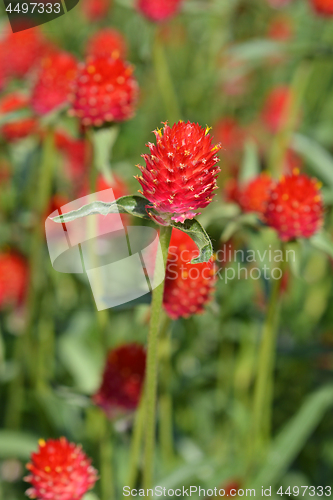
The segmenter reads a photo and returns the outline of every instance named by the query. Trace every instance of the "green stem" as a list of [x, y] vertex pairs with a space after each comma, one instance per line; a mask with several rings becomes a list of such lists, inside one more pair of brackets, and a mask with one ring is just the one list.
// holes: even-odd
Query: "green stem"
[[172, 124], [181, 119], [181, 114], [176, 93], [170, 73], [165, 51], [158, 29], [156, 32], [153, 50], [153, 56], [155, 72], [157, 81], [165, 108], [167, 118]]
[[[284, 265], [281, 266], [281, 279], [274, 279], [268, 305], [267, 315], [264, 324], [262, 340], [259, 353], [257, 375], [255, 383], [254, 394], [253, 427], [253, 443], [252, 452], [256, 454], [259, 453], [259, 458], [265, 452], [266, 446], [270, 439], [271, 423], [271, 408], [273, 396], [273, 381], [275, 361], [275, 355], [278, 326], [281, 304], [281, 295], [280, 291]], [[283, 251], [283, 259], [285, 259], [285, 254]]]
[[38, 175], [39, 182], [36, 201], [35, 212], [35, 216], [36, 220], [31, 242], [29, 263], [30, 273], [30, 279], [27, 302], [27, 313], [26, 330], [23, 336], [16, 340], [15, 357], [19, 365], [19, 375], [14, 379], [10, 385], [8, 406], [7, 411], [7, 419], [13, 427], [17, 426], [21, 419], [20, 414], [22, 410], [22, 401], [24, 388], [23, 365], [27, 363], [28, 374], [29, 380], [33, 385], [37, 385], [38, 373], [35, 362], [36, 356], [36, 352], [35, 339], [33, 332], [35, 317], [39, 301], [39, 297], [42, 289], [45, 277], [45, 273], [43, 268], [44, 230], [43, 219], [45, 215], [51, 194], [54, 158], [53, 152], [54, 148], [54, 135], [52, 127], [47, 129], [43, 144], [41, 163]]
[[104, 413], [102, 415], [101, 428], [102, 432], [101, 433], [99, 448], [100, 454], [100, 482], [101, 500], [115, 500], [113, 469], [112, 437], [112, 431], [111, 424], [108, 420]]
[[[99, 219], [94, 216], [87, 219], [89, 238], [89, 244], [88, 248], [90, 265], [94, 269], [94, 273], [93, 277], [95, 294], [100, 297], [103, 296], [103, 281], [101, 275], [102, 271], [99, 267], [98, 256], [97, 256], [95, 243], [98, 236], [98, 230], [97, 223]], [[86, 156], [85, 160], [87, 168], [89, 168], [89, 181], [90, 193], [91, 197], [96, 191], [98, 175], [97, 160], [97, 153], [94, 146], [93, 131], [87, 130], [85, 140]], [[102, 345], [106, 352], [108, 348], [107, 327], [109, 318], [108, 311], [105, 309], [100, 311], [96, 310], [96, 317], [98, 329]]]
[[[156, 402], [157, 376], [157, 368], [158, 362], [157, 358], [158, 338], [163, 300], [164, 284], [164, 279], [153, 291], [152, 298], [150, 325], [148, 340], [146, 370], [145, 395], [145, 423], [146, 427], [145, 438], [144, 468], [143, 475], [143, 483], [145, 489], [151, 488], [153, 481], [153, 470], [155, 443]], [[164, 276], [168, 250], [172, 229], [170, 226], [164, 227], [162, 226], [160, 230], [160, 244], [162, 252], [162, 257], [158, 252], [156, 260], [155, 275], [154, 277], [159, 283]]]
[[166, 316], [164, 320], [161, 335], [160, 351], [161, 365], [161, 394], [159, 398], [159, 431], [161, 450], [163, 461], [165, 465], [172, 464], [174, 458], [173, 441], [172, 408], [172, 400], [170, 388], [171, 372], [172, 372], [171, 365], [172, 346], [171, 337], [171, 319]]
[[138, 470], [140, 458], [141, 447], [143, 435], [145, 410], [144, 393], [141, 398], [140, 404], [137, 410], [135, 417], [132, 439], [131, 444], [130, 455], [128, 478], [126, 483], [130, 488], [131, 490], [135, 487], [138, 474]]
[[[34, 340], [31, 336], [35, 318], [36, 310], [39, 302], [38, 299], [45, 278], [45, 274], [42, 264], [43, 260], [44, 240], [44, 217], [46, 213], [51, 194], [54, 162], [54, 132], [52, 128], [48, 128], [43, 144], [42, 159], [39, 174], [39, 184], [37, 202], [35, 211], [36, 219], [36, 224], [34, 230], [30, 255], [30, 272], [31, 274], [30, 287], [28, 294], [28, 315], [26, 336], [30, 352], [34, 350]], [[34, 356], [30, 356], [33, 364], [30, 368], [30, 374], [35, 372]]]

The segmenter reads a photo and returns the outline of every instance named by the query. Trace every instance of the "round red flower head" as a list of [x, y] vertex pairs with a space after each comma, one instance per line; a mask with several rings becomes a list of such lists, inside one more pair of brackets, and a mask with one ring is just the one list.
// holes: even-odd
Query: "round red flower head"
[[133, 75], [133, 67], [119, 58], [109, 57], [88, 57], [85, 64], [80, 65], [78, 73], [72, 87], [72, 93], [71, 98], [72, 106], [69, 112], [70, 116], [75, 116], [79, 118], [83, 126], [100, 126], [106, 123], [125, 121], [133, 117], [138, 95], [138, 85]]
[[32, 93], [32, 107], [35, 112], [40, 115], [46, 114], [67, 102], [68, 100], [71, 84], [74, 80], [77, 70], [77, 62], [71, 54], [64, 52], [59, 52], [45, 58], [41, 61], [41, 65], [35, 86]]
[[164, 308], [169, 316], [173, 319], [177, 319], [181, 317], [187, 318], [194, 314], [199, 314], [204, 312], [204, 307], [211, 299], [212, 294], [214, 290], [214, 285], [216, 281], [214, 260], [210, 259], [208, 263], [190, 264], [191, 260], [198, 256], [198, 250], [196, 245], [190, 237], [185, 233], [177, 229], [173, 229], [170, 243], [166, 268], [164, 296], [163, 301]]
[[261, 173], [260, 175], [253, 179], [242, 189], [240, 191], [238, 199], [238, 202], [244, 212], [256, 212], [262, 214], [265, 212], [270, 194], [270, 191], [273, 185], [273, 182], [269, 174], [265, 173]]
[[320, 191], [321, 183], [313, 178], [309, 178], [306, 174], [301, 174], [295, 169], [291, 175], [287, 175], [281, 178], [280, 182], [275, 185], [271, 191], [264, 217], [267, 225], [275, 229], [282, 241], [289, 241], [300, 237], [305, 238], [309, 238], [319, 230], [323, 223], [323, 203]]
[[291, 103], [291, 92], [289, 87], [285, 86], [278, 86], [271, 91], [267, 97], [264, 106], [262, 113], [262, 118], [264, 123], [267, 127], [272, 133], [277, 133], [281, 127], [285, 124], [284, 122], [286, 114]]
[[310, 2], [315, 12], [322, 16], [326, 17], [330, 17], [333, 16], [333, 1], [331, 0], [310, 0]]
[[56, 440], [50, 439], [45, 442], [42, 438], [39, 442], [39, 450], [31, 455], [31, 461], [26, 466], [29, 471], [29, 475], [23, 479], [28, 482], [33, 486], [26, 491], [27, 496], [32, 499], [43, 500], [80, 500], [89, 489], [92, 489], [97, 479], [97, 472], [91, 465], [91, 461], [82, 450], [81, 446], [68, 442], [66, 438], [62, 437]]
[[41, 31], [37, 28], [32, 28], [15, 33], [9, 32], [3, 39], [5, 49], [6, 49], [4, 61], [3, 61], [6, 72], [10, 77], [19, 78], [23, 78], [27, 73], [33, 69], [45, 52], [47, 45], [45, 40], [42, 35]]
[[151, 21], [155, 22], [159, 22], [167, 20], [174, 16], [178, 13], [182, 0], [137, 0], [137, 8], [140, 13]]
[[[37, 123], [35, 118], [31, 117], [32, 118], [23, 118], [12, 121], [5, 124], [0, 128], [0, 132], [8, 142], [10, 142], [24, 138], [37, 131]], [[29, 102], [27, 97], [17, 92], [6, 95], [0, 100], [0, 114], [9, 113], [22, 110], [28, 106]]]
[[144, 347], [135, 343], [122, 345], [110, 351], [109, 351], [103, 375], [102, 383], [98, 391], [93, 397], [94, 403], [103, 408], [106, 414], [111, 418], [120, 412], [135, 410], [139, 402], [144, 381], [146, 362], [146, 353]]
[[88, 41], [86, 50], [87, 56], [104, 57], [110, 57], [116, 58], [120, 57], [124, 59], [127, 53], [127, 46], [126, 41], [123, 35], [118, 31], [109, 27], [104, 29], [100, 30], [91, 37]]
[[203, 129], [200, 125], [189, 122], [185, 123], [181, 121], [170, 128], [166, 123], [163, 130], [154, 130], [157, 144], [147, 143], [151, 153], [143, 155], [146, 167], [138, 166], [143, 176], [136, 177], [142, 187], [141, 193], [153, 204], [155, 216], [151, 211], [150, 216], [162, 225], [169, 225], [170, 221], [183, 222], [187, 219], [191, 219], [198, 215], [198, 210], [207, 206], [212, 200], [214, 191], [217, 187], [216, 177], [220, 170], [217, 164], [219, 160], [217, 153], [223, 147], [219, 144], [212, 146], [212, 138], [209, 133], [209, 128]]
[[15, 305], [13, 306], [19, 305], [24, 298], [27, 288], [29, 271], [27, 263], [25, 259], [19, 255], [11, 252], [5, 252], [0, 254], [0, 308]]

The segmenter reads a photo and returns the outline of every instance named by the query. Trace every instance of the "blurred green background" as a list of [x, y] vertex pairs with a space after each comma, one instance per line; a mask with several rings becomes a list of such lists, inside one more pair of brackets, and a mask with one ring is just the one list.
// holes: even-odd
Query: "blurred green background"
[[[103, 27], [113, 27], [122, 33], [128, 45], [127, 60], [133, 63], [140, 88], [139, 103], [135, 118], [119, 125], [119, 134], [109, 155], [112, 171], [123, 179], [133, 194], [139, 187], [134, 177], [148, 141], [154, 141], [151, 131], [165, 121], [188, 120], [213, 127], [212, 135], [222, 142], [220, 188], [214, 201], [201, 217], [217, 251], [230, 236], [236, 248], [261, 250], [278, 243], [274, 231], [240, 217], [239, 208], [227, 200], [224, 187], [227, 180], [237, 175], [250, 178], [253, 173], [272, 168], [276, 151], [283, 156], [288, 147], [297, 153], [301, 169], [322, 181], [326, 205], [325, 234], [332, 234], [333, 165], [333, 20], [316, 15], [307, 0], [294, 0], [280, 8], [274, 8], [265, 0], [184, 0], [180, 14], [157, 26], [138, 13], [131, 0], [115, 0], [102, 19], [91, 20], [85, 13], [83, 4], [94, 0], [82, 0], [72, 11], [40, 28], [48, 40], [82, 60], [89, 37]], [[156, 484], [172, 488], [195, 485], [210, 489], [236, 480], [241, 485], [267, 485], [277, 489], [296, 485], [333, 486], [333, 316], [332, 245], [329, 239], [295, 244], [296, 257], [284, 295], [278, 339], [271, 441], [268, 457], [252, 470], [248, 471], [252, 392], [258, 350], [269, 289], [267, 280], [218, 280], [214, 298], [204, 315], [175, 321], [172, 326], [171, 344], [164, 338], [160, 345], [159, 425], [157, 431]], [[43, 236], [32, 286], [36, 288], [33, 303], [26, 301], [19, 306], [2, 308], [0, 315], [0, 480], [0, 499], [17, 500], [24, 498], [24, 467], [39, 438], [66, 436], [70, 441], [80, 442], [98, 470], [102, 468], [105, 419], [89, 399], [100, 384], [107, 348], [131, 341], [146, 343], [150, 305], [145, 303], [108, 310], [105, 326], [101, 327], [89, 285], [77, 275], [58, 273], [52, 268]], [[35, 201], [40, 185], [41, 144], [37, 135], [10, 144], [1, 138], [0, 162], [10, 166], [10, 180], [0, 180], [0, 246], [3, 252], [15, 248], [34, 266], [34, 233], [45, 217], [36, 217]], [[113, 498], [122, 498], [121, 490], [127, 479], [133, 416], [127, 414], [111, 422], [110, 459], [113, 464], [113, 477], [109, 476]], [[276, 85], [290, 85], [295, 93], [295, 116], [279, 134], [270, 134], [261, 117], [267, 95]], [[54, 155], [52, 193], [71, 201], [77, 194], [77, 185], [64, 174], [65, 157], [58, 150]], [[163, 396], [172, 406], [172, 444], [163, 439]], [[1, 91], [1, 96], [16, 89], [29, 93], [34, 78], [11, 79]], [[57, 126], [77, 138], [80, 132], [74, 119], [59, 115]], [[226, 118], [232, 118], [242, 133], [242, 139], [234, 141], [222, 127]], [[1, 3], [1, 33], [5, 34], [9, 26]], [[100, 482], [85, 500], [100, 499]], [[163, 356], [170, 347], [172, 356]]]

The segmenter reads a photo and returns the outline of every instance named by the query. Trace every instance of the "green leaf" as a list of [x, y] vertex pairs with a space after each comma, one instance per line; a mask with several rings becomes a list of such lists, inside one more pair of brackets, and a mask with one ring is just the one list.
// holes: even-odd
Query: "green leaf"
[[37, 449], [38, 443], [38, 437], [34, 437], [33, 435], [27, 433], [16, 431], [4, 430], [0, 430], [0, 458], [16, 458], [26, 460], [30, 457], [31, 452]]
[[95, 494], [91, 492], [89, 492], [84, 495], [83, 500], [99, 500], [98, 496]]
[[244, 213], [229, 222], [226, 226], [223, 232], [221, 239], [223, 242], [227, 241], [239, 230], [246, 225], [253, 227], [258, 227], [258, 216], [254, 213]]
[[263, 59], [277, 55], [280, 55], [283, 51], [285, 49], [286, 45], [282, 43], [266, 39], [255, 39], [243, 43], [235, 44], [227, 51], [227, 55], [237, 58], [247, 62], [261, 61]]
[[263, 466], [256, 479], [253, 486], [259, 488], [263, 485], [273, 486], [281, 479], [300, 452], [308, 439], [320, 422], [327, 410], [333, 406], [333, 385], [331, 384], [320, 389], [309, 396], [303, 404], [298, 412], [286, 425], [275, 439], [272, 444], [271, 448]]
[[258, 175], [260, 170], [260, 164], [258, 154], [258, 149], [256, 144], [253, 140], [249, 140], [245, 142], [244, 154], [239, 178], [241, 185], [246, 183]]
[[171, 225], [176, 228], [188, 234], [191, 238], [196, 244], [200, 252], [199, 256], [191, 261], [192, 264], [200, 263], [209, 261], [213, 254], [212, 244], [208, 235], [205, 230], [201, 225], [196, 219], [188, 219], [183, 223], [177, 222], [179, 223], [172, 222]]
[[327, 183], [331, 187], [333, 187], [333, 158], [325, 148], [324, 148], [314, 140], [303, 135], [299, 134], [294, 134], [292, 142], [292, 149], [303, 157], [312, 167], [314, 172], [319, 178]]
[[332, 258], [333, 258], [333, 242], [330, 236], [326, 233], [322, 231], [318, 233], [309, 239], [310, 244], [315, 248], [322, 251], [328, 255]]
[[69, 222], [86, 216], [99, 214], [104, 215], [115, 213], [128, 213], [134, 216], [146, 219], [150, 219], [146, 211], [146, 206], [149, 205], [149, 201], [144, 197], [136, 195], [132, 196], [131, 195], [122, 197], [115, 201], [109, 203], [100, 201], [96, 201], [83, 206], [79, 209], [52, 218], [53, 221], [59, 223]]

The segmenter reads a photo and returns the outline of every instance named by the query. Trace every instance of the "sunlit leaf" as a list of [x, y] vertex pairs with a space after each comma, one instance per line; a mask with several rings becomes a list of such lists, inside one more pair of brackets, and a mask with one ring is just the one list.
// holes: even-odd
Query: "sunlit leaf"
[[273, 441], [268, 455], [262, 468], [255, 481], [255, 486], [260, 487], [263, 485], [274, 486], [282, 477], [301, 451], [305, 444], [320, 422], [327, 410], [333, 406], [333, 385], [331, 384], [317, 390], [307, 398], [295, 416], [290, 420]]
[[322, 251], [324, 252], [332, 258], [333, 258], [333, 241], [331, 237], [326, 233], [322, 231], [311, 237], [309, 241], [311, 245], [317, 249]]
[[306, 160], [312, 168], [314, 172], [319, 178], [327, 183], [331, 187], [333, 187], [333, 158], [327, 150], [314, 140], [301, 134], [294, 134], [292, 142], [292, 149]]
[[147, 219], [150, 219], [146, 211], [146, 206], [149, 205], [149, 201], [144, 197], [136, 195], [132, 196], [130, 195], [122, 197], [115, 201], [109, 203], [100, 201], [96, 201], [83, 206], [79, 209], [55, 217], [51, 220], [58, 223], [69, 222], [86, 216], [99, 214], [104, 216], [109, 214], [120, 213], [128, 213], [136, 217]]
[[211, 241], [208, 235], [205, 230], [197, 220], [193, 219], [191, 220], [187, 220], [183, 223], [172, 223], [172, 227], [174, 227], [188, 234], [191, 238], [196, 244], [200, 252], [199, 256], [191, 261], [192, 264], [200, 263], [209, 261], [213, 254], [213, 250]]

